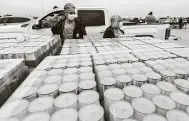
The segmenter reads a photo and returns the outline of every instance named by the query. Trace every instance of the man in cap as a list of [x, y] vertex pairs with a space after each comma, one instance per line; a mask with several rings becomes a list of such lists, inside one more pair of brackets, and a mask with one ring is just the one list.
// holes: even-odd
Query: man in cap
[[76, 19], [75, 6], [73, 4], [69, 3], [67, 3], [64, 7], [64, 14], [65, 18], [61, 20], [53, 27], [52, 28], [51, 30], [53, 34], [59, 34], [62, 40], [62, 44], [63, 44], [65, 39], [81, 39], [85, 38], [87, 34], [86, 32], [84, 23], [82, 23], [77, 17]]
[[145, 20], [147, 24], [155, 24], [156, 23], [156, 19], [153, 15], [153, 12], [150, 12], [146, 18]]

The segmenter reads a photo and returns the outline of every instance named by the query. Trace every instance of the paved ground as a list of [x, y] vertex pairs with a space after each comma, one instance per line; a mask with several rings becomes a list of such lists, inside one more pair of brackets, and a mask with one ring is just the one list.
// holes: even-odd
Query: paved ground
[[177, 29], [172, 29], [171, 31], [171, 35], [178, 37], [182, 38], [181, 39], [181, 40], [176, 41], [172, 39], [170, 39], [167, 41], [172, 42], [178, 44], [183, 45], [187, 47], [189, 47], [189, 24], [186, 29], [181, 29], [183, 30]]

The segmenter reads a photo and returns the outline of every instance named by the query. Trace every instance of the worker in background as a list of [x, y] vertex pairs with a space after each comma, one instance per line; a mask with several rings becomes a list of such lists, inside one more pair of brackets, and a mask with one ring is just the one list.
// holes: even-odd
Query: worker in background
[[147, 24], [155, 24], [156, 23], [156, 19], [153, 15], [153, 12], [150, 12], [146, 18], [145, 21]]
[[87, 34], [86, 32], [84, 23], [82, 23], [77, 17], [76, 19], [75, 6], [73, 4], [69, 3], [67, 3], [64, 7], [64, 14], [65, 18], [61, 20], [53, 27], [52, 28], [51, 30], [54, 35], [57, 34], [59, 34], [62, 40], [62, 46], [63, 44], [65, 39], [87, 39]]
[[181, 16], [179, 19], [179, 29], [182, 29], [183, 27], [183, 20]]
[[117, 38], [120, 36], [118, 35], [122, 35], [125, 34], [123, 30], [121, 30], [121, 28], [123, 25], [121, 17], [119, 15], [115, 15], [110, 18], [111, 24], [106, 30], [103, 36], [103, 38]]

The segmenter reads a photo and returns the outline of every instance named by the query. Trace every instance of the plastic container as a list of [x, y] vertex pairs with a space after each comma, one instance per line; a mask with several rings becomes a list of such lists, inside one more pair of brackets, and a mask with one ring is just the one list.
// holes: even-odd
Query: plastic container
[[108, 68], [112, 70], [116, 69], [120, 69], [121, 67], [121, 65], [117, 64], [111, 64], [107, 67], [110, 67]]
[[78, 95], [78, 99], [79, 109], [81, 109], [83, 107], [87, 105], [94, 104], [100, 105], [99, 96], [99, 95], [96, 91], [88, 90], [89, 91], [84, 91]]
[[36, 112], [38, 113], [33, 113], [26, 116], [22, 121], [35, 121], [40, 119], [40, 121], [50, 121], [50, 115], [48, 113], [44, 112]]
[[153, 72], [153, 70], [149, 67], [145, 67], [147, 66], [143, 67], [140, 67], [139, 70], [141, 74], [145, 75], [147, 73]]
[[143, 63], [141, 62], [135, 62], [131, 64], [136, 68], [139, 68], [147, 66]]
[[181, 110], [186, 111], [187, 106], [189, 106], [189, 96], [187, 94], [180, 92], [173, 92], [169, 94], [171, 95], [170, 96], [173, 101], [175, 101], [176, 105], [176, 109], [177, 109]]
[[131, 68], [133, 68], [133, 65], [129, 63], [125, 63], [121, 64], [122, 67], [126, 69]]
[[63, 75], [78, 74], [78, 69], [76, 68], [68, 68], [63, 71]]
[[39, 112], [49, 112], [47, 113], [52, 114], [53, 110], [54, 98], [50, 97], [46, 96], [48, 97], [43, 97], [37, 98], [31, 102], [30, 103], [28, 107], [28, 112], [32, 113]]
[[80, 81], [88, 80], [95, 81], [95, 77], [94, 73], [82, 73], [82, 75], [81, 73], [79, 77]]
[[91, 67], [81, 67], [80, 69], [79, 67], [79, 71], [80, 75], [82, 73], [92, 73], [93, 71]]
[[80, 66], [85, 67], [91, 67], [92, 66], [92, 62], [82, 62], [81, 61]]
[[188, 74], [185, 70], [181, 69], [173, 69], [173, 72], [176, 73], [176, 79], [187, 79], [188, 78]]
[[63, 94], [59, 96], [55, 99], [54, 103], [56, 110], [60, 109], [69, 108], [73, 108], [77, 110], [78, 109], [77, 102], [78, 98], [77, 100], [77, 95], [73, 93], [65, 93], [67, 94]]
[[14, 117], [20, 120], [25, 116], [27, 115], [27, 109], [29, 102], [27, 100], [23, 100], [19, 99], [5, 104], [1, 107], [0, 112], [0, 118], [9, 118]]
[[127, 101], [131, 103], [133, 99], [138, 98], [143, 96], [143, 92], [139, 87], [135, 86], [127, 86], [123, 89], [124, 95], [124, 99]]
[[52, 115], [51, 117], [51, 121], [78, 121], [78, 114], [77, 110], [76, 110], [72, 108], [66, 108], [68, 109], [63, 109], [59, 110]]
[[34, 78], [36, 77], [32, 78], [31, 76], [31, 80], [29, 79], [30, 80], [28, 84], [27, 85], [27, 86], [31, 86], [39, 88], [39, 87], [43, 85], [44, 78], [38, 77]]
[[179, 90], [183, 92], [188, 94], [189, 92], [189, 81], [188, 80], [180, 79], [176, 79], [175, 81], [174, 79], [174, 84], [177, 88]]
[[86, 90], [92, 90], [96, 91], [97, 89], [96, 85], [97, 87], [97, 85], [95, 81], [81, 81], [79, 84], [79, 93]]
[[73, 82], [68, 82], [70, 83], [65, 83], [61, 85], [60, 84], [59, 90], [59, 94], [68, 93], [73, 93], [77, 94], [78, 92], [78, 84]]
[[177, 89], [172, 83], [166, 82], [158, 82], [157, 85], [161, 90], [161, 94], [169, 96], [171, 92], [177, 91]]
[[61, 78], [62, 80], [61, 76], [49, 76], [44, 79], [44, 84], [58, 84], [58, 86], [61, 82]]
[[113, 71], [112, 69], [113, 76], [116, 77], [120, 75], [125, 75], [126, 73], [127, 72], [123, 69], [114, 69]]
[[49, 96], [53, 97], [53, 98], [58, 96], [58, 85], [54, 84], [48, 84], [44, 85], [38, 89], [40, 90], [37, 91], [37, 93], [39, 97], [45, 96]]
[[79, 83], [79, 79], [78, 75], [74, 74], [69, 74], [71, 75], [65, 75], [62, 79], [62, 83], [70, 83], [70, 82], [78, 84]]
[[158, 88], [159, 87], [153, 84], [143, 84], [141, 87], [142, 91], [143, 89], [144, 95], [143, 96], [148, 99], [150, 100], [155, 96], [160, 94], [161, 92], [162, 91]]
[[173, 83], [174, 79], [175, 81], [176, 75], [174, 72], [168, 70], [164, 70], [160, 72], [162, 76], [162, 79], [168, 82]]
[[84, 107], [80, 109], [79, 114], [79, 121], [105, 121], [104, 118], [104, 111], [102, 107], [98, 105], [92, 104], [94, 105], [89, 105]]
[[143, 120], [144, 121], [166, 121], [168, 120], [164, 117], [160, 115], [154, 114], [150, 114], [146, 116]]
[[134, 112], [133, 108], [130, 103], [129, 103], [125, 101], [119, 101], [112, 103], [109, 108], [110, 116], [110, 121], [121, 121], [125, 119], [127, 119], [133, 117]]
[[132, 76], [136, 74], [139, 74], [140, 72], [138, 69], [134, 68], [130, 68], [126, 69], [126, 71], [127, 75]]
[[136, 74], [132, 76], [133, 81], [133, 85], [134, 85], [139, 87], [144, 84], [147, 83], [147, 77], [141, 74]]
[[167, 112], [166, 117], [168, 120], [169, 121], [189, 121], [189, 115], [186, 113], [182, 111], [178, 110], [174, 110]]
[[146, 116], [155, 112], [156, 108], [154, 104], [152, 103], [153, 102], [145, 98], [137, 98], [132, 101], [132, 105], [135, 111], [134, 116], [135, 119], [139, 120], [143, 120], [145, 116]]
[[63, 71], [62, 69], [51, 69], [53, 70], [49, 70], [47, 73], [47, 75], [52, 76], [62, 75]]
[[96, 72], [103, 71], [104, 71], [108, 70], [108, 66], [104, 65], [99, 65], [95, 67]]
[[155, 96], [152, 100], [153, 102], [156, 106], [156, 113], [160, 114], [161, 115], [166, 116], [167, 111], [168, 111], [172, 110], [176, 108], [176, 104], [175, 103], [170, 97], [163, 95], [157, 95], [159, 96]]
[[161, 76], [158, 74], [154, 72], [149, 72], [151, 73], [147, 73], [146, 76], [148, 78], [148, 82], [152, 84], [157, 84], [157, 82], [161, 81]]
[[132, 78], [130, 76], [124, 75], [119, 75], [121, 76], [117, 76], [116, 79], [117, 82], [116, 85], [118, 88], [123, 89], [125, 86], [132, 85]]
[[104, 93], [104, 106], [106, 117], [109, 118], [108, 116], [109, 114], [109, 106], [114, 102], [124, 100], [124, 94], [121, 89], [117, 88], [109, 88], [111, 89], [107, 89]]
[[155, 71], [160, 72], [167, 69], [167, 68], [161, 65], [154, 65], [151, 67], [153, 67]]

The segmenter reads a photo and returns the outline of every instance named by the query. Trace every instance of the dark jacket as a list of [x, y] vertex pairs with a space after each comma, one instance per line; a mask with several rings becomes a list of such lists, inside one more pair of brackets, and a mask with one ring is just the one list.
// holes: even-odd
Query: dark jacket
[[[103, 38], [115, 38], [115, 36], [113, 28], [110, 26], [106, 29], [106, 30], [103, 36]], [[125, 34], [123, 30], [120, 29], [120, 31], [123, 33], [121, 34]]]
[[[77, 18], [75, 18], [75, 25], [73, 33], [73, 39], [83, 39], [83, 36], [86, 35], [87, 35], [85, 28], [85, 25]], [[59, 34], [62, 39], [64, 40], [63, 32], [64, 28], [65, 20], [67, 19], [62, 19], [64, 20], [60, 20], [55, 26], [51, 28], [51, 30], [54, 36], [54, 34]], [[77, 36], [78, 35], [80, 36]]]

